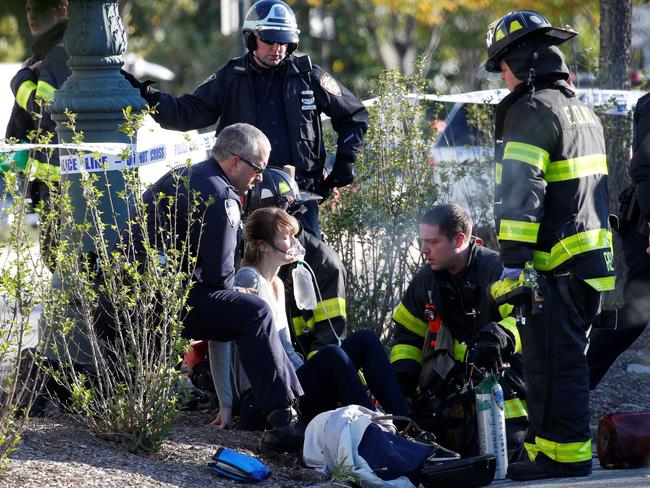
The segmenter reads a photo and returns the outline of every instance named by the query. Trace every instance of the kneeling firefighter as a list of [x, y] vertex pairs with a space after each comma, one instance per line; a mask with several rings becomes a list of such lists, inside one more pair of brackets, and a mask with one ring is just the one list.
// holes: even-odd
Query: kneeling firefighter
[[442, 444], [466, 456], [475, 455], [478, 450], [474, 387], [482, 378], [473, 375], [474, 366], [489, 372], [501, 371], [506, 361], [509, 365], [499, 382], [504, 392], [507, 442], [510, 462], [518, 461], [524, 452], [522, 443], [528, 423], [526, 404], [526, 390], [521, 367], [521, 345], [514, 317], [507, 316], [513, 307], [505, 305], [498, 309], [487, 293], [488, 285], [499, 278], [502, 267], [497, 253], [484, 247], [471, 235], [472, 223], [466, 211], [455, 204], [436, 205], [419, 219], [420, 249], [427, 262], [414, 277], [393, 314], [395, 329], [390, 359], [404, 394], [412, 403], [418, 424], [434, 433]]

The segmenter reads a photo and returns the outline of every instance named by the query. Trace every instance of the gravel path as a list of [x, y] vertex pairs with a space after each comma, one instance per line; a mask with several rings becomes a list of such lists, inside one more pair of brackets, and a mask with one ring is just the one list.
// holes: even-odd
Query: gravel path
[[[187, 487], [234, 486], [238, 484], [215, 477], [207, 467], [207, 463], [220, 445], [260, 457], [272, 471], [271, 478], [258, 486], [269, 487], [306, 486], [325, 482], [324, 476], [301, 466], [297, 457], [285, 456], [263, 457], [258, 451], [260, 434], [236, 430], [218, 431], [206, 425], [213, 419], [213, 412], [184, 412], [178, 419], [171, 437], [164, 444], [161, 452], [153, 456], [137, 455], [91, 434], [82, 423], [52, 406], [42, 418], [31, 419], [19, 450], [13, 454], [7, 470], [0, 479], [0, 486], [23, 487]], [[592, 421], [594, 429], [601, 413], [621, 410], [650, 410], [650, 374], [627, 373], [626, 368], [629, 363], [650, 364], [650, 327], [644, 334], [612, 367], [602, 383], [592, 394]]]

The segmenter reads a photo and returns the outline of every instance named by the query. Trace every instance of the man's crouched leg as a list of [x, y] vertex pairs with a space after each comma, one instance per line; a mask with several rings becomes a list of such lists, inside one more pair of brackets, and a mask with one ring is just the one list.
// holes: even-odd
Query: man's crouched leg
[[242, 365], [258, 401], [266, 416], [267, 426], [262, 441], [262, 449], [295, 451], [301, 449], [304, 436], [304, 427], [297, 422], [297, 417], [291, 406], [303, 391], [295, 372], [285, 352], [272, 319], [272, 313], [268, 305], [256, 295], [239, 293], [233, 290], [212, 290], [198, 282], [191, 291], [188, 303], [190, 310], [184, 320], [184, 336], [196, 339], [223, 341], [234, 340], [237, 345]]

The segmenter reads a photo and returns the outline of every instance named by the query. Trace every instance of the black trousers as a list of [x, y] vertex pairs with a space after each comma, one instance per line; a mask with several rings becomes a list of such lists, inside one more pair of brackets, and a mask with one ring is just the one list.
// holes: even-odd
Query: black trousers
[[617, 329], [613, 330], [603, 329], [597, 329], [592, 332], [588, 354], [588, 360], [590, 371], [590, 388], [594, 389], [599, 383], [615, 361], [642, 333], [650, 320], [650, 256], [645, 252], [648, 245], [648, 236], [644, 236], [634, 229], [630, 229], [621, 235], [625, 260], [628, 269], [624, 289], [624, 306], [619, 312]]
[[369, 396], [358, 375], [358, 370], [362, 369], [370, 391], [388, 413], [395, 415], [407, 415], [411, 411], [402, 394], [383, 346], [375, 334], [367, 329], [352, 334], [342, 342], [341, 347], [334, 345], [326, 346], [308, 360], [296, 371], [306, 394], [300, 401], [301, 418], [308, 421], [321, 412], [352, 404], [360, 405], [372, 410], [374, 409]]
[[[296, 372], [306, 394], [299, 399], [300, 419], [307, 423], [320, 413], [347, 405], [359, 405], [374, 410], [368, 392], [360, 380], [358, 371], [362, 369], [370, 391], [381, 404], [387, 413], [395, 415], [408, 415], [411, 411], [402, 394], [383, 346], [373, 331], [363, 330], [354, 333], [344, 340], [340, 346], [332, 345], [325, 346], [303, 364]], [[262, 429], [263, 421], [258, 407], [244, 395], [240, 414], [244, 427], [250, 430]]]
[[241, 363], [250, 382], [254, 393], [264, 413], [268, 413], [273, 410], [286, 407], [304, 393], [292, 365], [285, 352], [272, 319], [272, 313], [268, 305], [256, 295], [239, 293], [233, 290], [212, 290], [200, 283], [196, 283], [190, 292], [188, 303], [190, 309], [185, 318], [183, 335], [191, 339], [225, 341], [234, 340], [238, 347]]
[[523, 366], [528, 385], [527, 400], [530, 424], [526, 439], [526, 449], [535, 456], [540, 451], [553, 460], [566, 465], [591, 466], [591, 444], [589, 398], [589, 372], [585, 353], [587, 344], [587, 331], [600, 309], [600, 293], [576, 278], [557, 278], [550, 274], [540, 276], [540, 285], [544, 300], [543, 312], [535, 315], [527, 313], [526, 322], [520, 328], [523, 347]]

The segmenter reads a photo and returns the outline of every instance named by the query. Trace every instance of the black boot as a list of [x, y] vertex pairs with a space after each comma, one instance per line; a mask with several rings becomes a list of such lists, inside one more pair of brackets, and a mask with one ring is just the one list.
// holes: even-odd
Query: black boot
[[545, 455], [539, 453], [533, 462], [527, 460], [522, 462], [518, 462], [508, 465], [506, 478], [516, 481], [526, 481], [550, 478], [577, 477], [589, 476], [592, 471], [591, 461], [582, 463], [561, 463], [554, 461]]
[[291, 406], [286, 408], [274, 410], [267, 415], [267, 427], [262, 437], [261, 446], [261, 451], [284, 452], [297, 452], [301, 451], [303, 447], [305, 427], [298, 419], [297, 413]]

